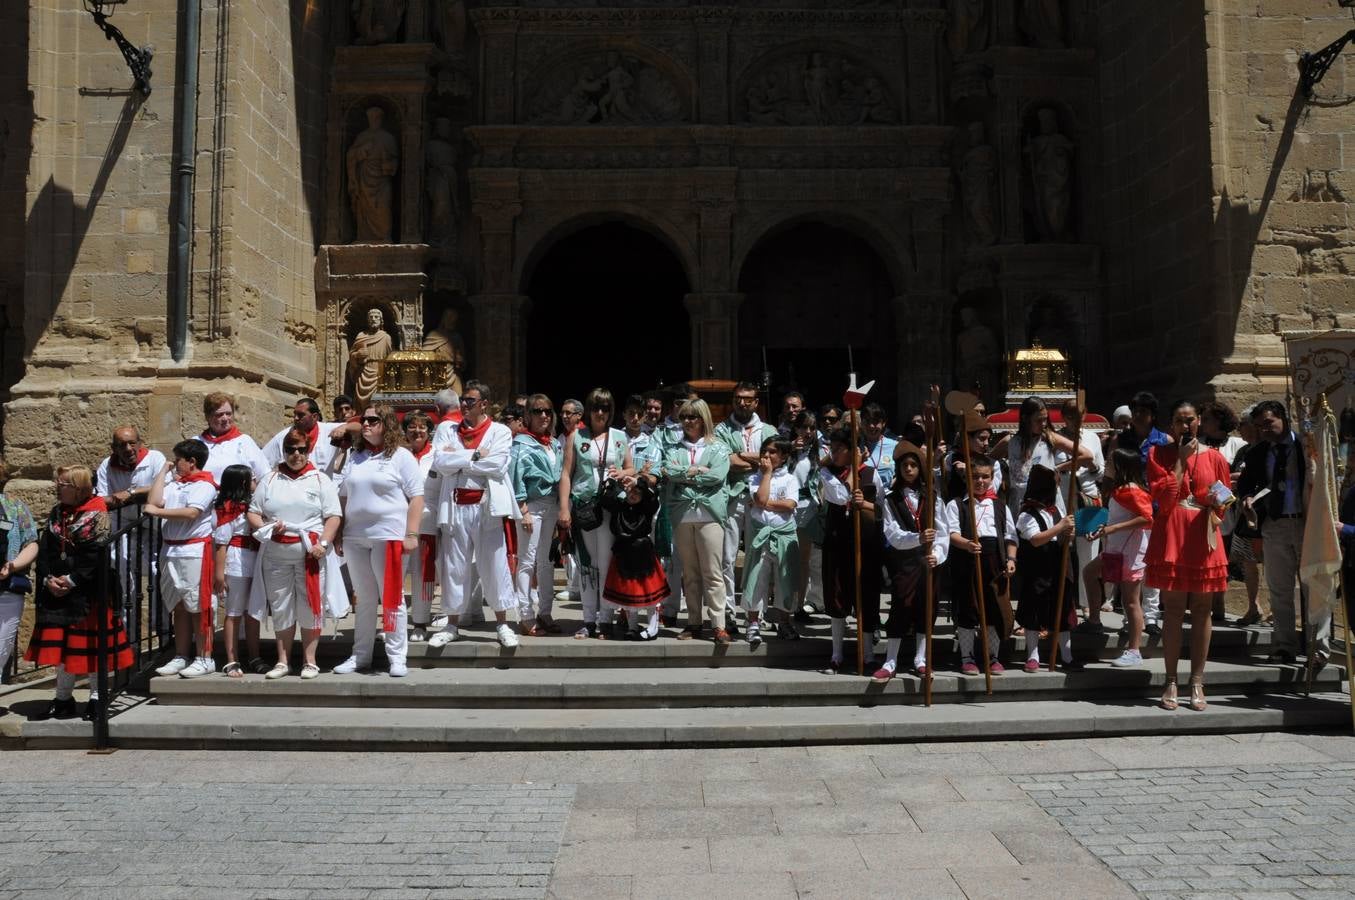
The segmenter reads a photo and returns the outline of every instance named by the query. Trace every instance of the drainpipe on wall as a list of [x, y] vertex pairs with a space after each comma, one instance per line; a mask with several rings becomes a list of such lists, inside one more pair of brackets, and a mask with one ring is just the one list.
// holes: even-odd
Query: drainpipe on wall
[[175, 213], [174, 236], [175, 273], [170, 292], [170, 349], [175, 362], [183, 361], [186, 351], [188, 332], [191, 245], [193, 234], [193, 216], [199, 58], [200, 0], [180, 0], [179, 9], [183, 29], [180, 47], [184, 78], [175, 117], [180, 130], [178, 143], [179, 149], [175, 167], [177, 182], [177, 208]]

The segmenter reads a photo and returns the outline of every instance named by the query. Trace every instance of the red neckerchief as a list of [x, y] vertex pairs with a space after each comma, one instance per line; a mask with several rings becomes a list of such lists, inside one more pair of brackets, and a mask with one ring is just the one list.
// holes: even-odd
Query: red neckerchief
[[210, 472], [199, 470], [188, 475], [180, 477], [178, 481], [184, 484], [199, 482], [204, 482], [210, 484], [214, 489], [218, 489], [218, 486]]
[[60, 508], [63, 516], [69, 516], [73, 518], [83, 513], [92, 511], [99, 512], [106, 512], [109, 510], [103, 497], [94, 496], [78, 506], [74, 507], [69, 507], [62, 504]]
[[464, 447], [473, 450], [477, 448], [493, 421], [487, 415], [478, 426], [471, 427], [464, 421], [458, 425], [458, 434]]
[[320, 424], [318, 420], [309, 433], [307, 440], [308, 445], [307, 447], [308, 451], [313, 451], [317, 444], [320, 434]]
[[431, 441], [425, 443], [424, 447], [420, 451], [412, 453], [416, 460], [420, 460], [430, 452], [431, 452]]
[[540, 435], [527, 431], [522, 433], [524, 433], [529, 435], [537, 441], [544, 447], [549, 448], [552, 446], [552, 436], [548, 434]]
[[280, 475], [293, 480], [300, 478], [308, 473], [316, 470], [315, 466], [308, 461], [302, 469], [294, 471], [287, 467], [285, 463], [278, 466], [277, 470]]
[[243, 501], [226, 501], [220, 506], [216, 507], [216, 528], [234, 520], [248, 509], [248, 504]]
[[987, 492], [976, 498], [978, 501], [989, 500], [997, 500], [997, 494], [991, 487]]
[[202, 441], [210, 446], [226, 442], [234, 439], [240, 437], [242, 433], [236, 426], [233, 425], [228, 431], [219, 436], [212, 435], [209, 430], [206, 430], [200, 435]]
[[120, 463], [115, 455], [110, 456], [109, 460], [110, 468], [120, 471], [127, 472], [132, 472], [142, 462], [149, 452], [149, 448], [143, 447], [138, 452], [136, 458], [131, 466], [125, 466]]

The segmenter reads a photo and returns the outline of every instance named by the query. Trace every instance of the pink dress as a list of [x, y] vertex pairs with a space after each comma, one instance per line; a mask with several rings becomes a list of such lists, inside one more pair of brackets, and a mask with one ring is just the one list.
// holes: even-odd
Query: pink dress
[[[1217, 450], [1201, 446], [1188, 461], [1182, 482], [1178, 482], [1175, 473], [1179, 450], [1175, 444], [1150, 449], [1146, 472], [1152, 497], [1157, 506], [1146, 556], [1148, 586], [1165, 590], [1208, 593], [1226, 590], [1228, 561], [1225, 545], [1210, 506], [1209, 488], [1216, 480], [1228, 485], [1230, 477], [1228, 463]], [[1192, 497], [1195, 505], [1182, 505]], [[1209, 541], [1213, 532], [1213, 547]]]

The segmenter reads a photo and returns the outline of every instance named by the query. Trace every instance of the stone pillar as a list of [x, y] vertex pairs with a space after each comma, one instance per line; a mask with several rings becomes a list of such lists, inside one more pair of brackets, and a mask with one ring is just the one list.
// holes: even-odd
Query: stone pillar
[[424, 168], [423, 132], [424, 104], [423, 94], [410, 98], [404, 106], [401, 133], [401, 220], [399, 224], [400, 242], [406, 244], [418, 244], [423, 242], [422, 211]]
[[952, 298], [947, 292], [936, 290], [912, 290], [893, 299], [897, 345], [897, 388], [900, 412], [906, 416], [920, 410], [928, 395], [931, 382], [941, 385], [944, 393], [950, 382], [950, 338], [947, 320]]
[[[516, 19], [490, 18], [489, 11], [477, 10], [472, 14], [480, 37], [481, 73], [481, 94], [483, 106], [483, 123], [491, 125], [514, 123], [514, 96], [516, 56], [516, 36], [519, 24]], [[495, 15], [510, 15], [517, 10], [494, 10]]]
[[717, 293], [690, 293], [684, 297], [684, 304], [690, 316], [692, 341], [692, 377], [697, 378], [713, 377], [720, 378], [734, 378], [736, 373], [735, 357], [738, 344], [737, 324], [739, 307], [745, 297], [742, 293], [723, 292]]
[[729, 32], [732, 21], [732, 13], [725, 9], [698, 12], [697, 31], [699, 49], [698, 96], [698, 108], [695, 120], [705, 124], [718, 125], [730, 123], [732, 114], [728, 101], [729, 57]]
[[525, 295], [486, 293], [467, 297], [474, 314], [474, 352], [476, 363], [472, 377], [488, 383], [498, 398], [507, 397], [510, 391], [520, 388], [525, 380], [525, 316], [530, 302]]
[[939, 122], [939, 99], [940, 87], [937, 74], [940, 69], [938, 58], [941, 36], [946, 25], [946, 13], [941, 10], [909, 10], [906, 16], [906, 37], [905, 56], [907, 64], [907, 125], [933, 125]]

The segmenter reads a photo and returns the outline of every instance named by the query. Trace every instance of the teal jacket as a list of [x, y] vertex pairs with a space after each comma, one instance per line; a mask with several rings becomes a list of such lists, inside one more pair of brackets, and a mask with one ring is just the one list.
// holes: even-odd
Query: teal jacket
[[609, 427], [606, 439], [606, 455], [601, 474], [598, 470], [598, 451], [595, 440], [576, 430], [571, 437], [574, 442], [574, 465], [571, 474], [571, 500], [585, 500], [595, 495], [599, 486], [599, 474], [605, 477], [607, 466], [623, 467], [628, 444], [624, 431]]
[[[746, 452], [742, 429], [727, 419], [716, 426], [714, 434], [716, 440], [727, 447], [731, 456]], [[727, 478], [731, 497], [737, 497], [747, 492], [747, 481], [756, 469], [736, 470], [731, 467]], [[758, 428], [751, 452], [759, 452], [763, 441], [778, 434], [774, 426], [759, 422], [760, 428]]]
[[512, 446], [513, 456], [510, 474], [516, 500], [519, 504], [547, 497], [558, 499], [558, 488], [561, 474], [562, 454], [557, 447], [553, 455], [530, 434], [519, 434], [514, 439]]
[[688, 470], [692, 465], [688, 449], [682, 444], [669, 448], [664, 458], [663, 473], [668, 483], [667, 503], [671, 520], [675, 526], [680, 523], [685, 514], [695, 507], [702, 507], [718, 522], [723, 522], [727, 515], [729, 492], [727, 481], [729, 470], [729, 449], [721, 442], [709, 439], [695, 464], [709, 470], [689, 477]]

